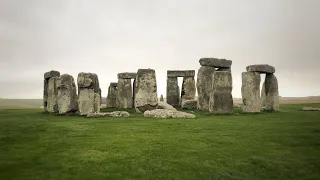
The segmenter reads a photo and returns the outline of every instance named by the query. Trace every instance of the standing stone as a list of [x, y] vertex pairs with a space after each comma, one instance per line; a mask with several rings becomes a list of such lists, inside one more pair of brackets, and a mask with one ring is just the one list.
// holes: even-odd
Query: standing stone
[[198, 71], [197, 79], [197, 83], [198, 101], [197, 108], [200, 110], [204, 111], [208, 111], [209, 109], [210, 94], [212, 90], [212, 78], [214, 71], [215, 73], [215, 69], [214, 67], [206, 66], [202, 66]]
[[187, 100], [195, 100], [196, 90], [195, 82], [194, 77], [184, 77], [183, 80], [182, 86], [181, 99], [181, 103]]
[[260, 91], [260, 83], [261, 79], [260, 74], [259, 72], [243, 72], [242, 75], [242, 85], [241, 89], [243, 105], [243, 112], [253, 113], [256, 112], [260, 112], [261, 108]]
[[164, 102], [164, 98], [162, 94], [161, 94], [160, 98], [160, 102]]
[[266, 102], [265, 109], [267, 111], [278, 111], [279, 109], [279, 99], [278, 82], [276, 76], [273, 74], [266, 74], [265, 83]]
[[167, 77], [166, 98], [166, 102], [176, 108], [179, 107], [180, 97], [180, 92], [178, 84], [178, 78], [176, 77]]
[[136, 93], [135, 98], [135, 107], [138, 112], [144, 112], [148, 110], [152, 110], [157, 108], [158, 103], [157, 86], [155, 70], [151, 69], [139, 69], [137, 73], [136, 83], [135, 88]]
[[58, 77], [60, 76], [60, 72], [52, 70], [53, 71], [51, 71], [44, 73], [44, 82], [43, 97], [43, 101], [44, 111], [47, 112], [48, 95], [48, 87], [49, 79], [53, 77]]
[[57, 113], [58, 111], [58, 107], [57, 98], [58, 94], [57, 85], [57, 81], [58, 77], [53, 77], [49, 79], [48, 84], [48, 90], [47, 107], [47, 111], [53, 113]]
[[213, 73], [212, 87], [212, 91], [210, 95], [209, 107], [209, 111], [212, 113], [217, 114], [229, 114], [233, 113], [233, 108], [232, 87], [232, 77], [231, 72], [227, 71], [217, 71]]
[[135, 90], [136, 78], [134, 78], [133, 83], [133, 91], [132, 100], [132, 104], [133, 108], [135, 108], [134, 106], [135, 102], [134, 104], [135, 99], [135, 95], [136, 91]]
[[58, 104], [59, 114], [64, 114], [72, 112], [76, 112], [78, 109], [77, 96], [77, 92], [75, 83], [74, 79], [71, 75], [67, 74], [64, 74], [57, 78], [57, 83], [58, 95], [57, 100]]
[[92, 88], [83, 88], [85, 89], [81, 89], [79, 94], [78, 97], [78, 104], [79, 114], [82, 115], [87, 115], [94, 112], [95, 108], [94, 110], [94, 89]]
[[264, 107], [266, 106], [266, 98], [265, 87], [265, 83], [264, 81], [261, 91], [261, 107], [265, 108]]
[[132, 108], [133, 106], [132, 101], [133, 95], [132, 90], [131, 79], [124, 79], [120, 78], [118, 79], [117, 92], [117, 107], [120, 108], [124, 108], [124, 109], [128, 108]]
[[[97, 74], [93, 73], [88, 73], [82, 72], [78, 74], [78, 82], [80, 77], [80, 82], [83, 79], [91, 79], [92, 83], [92, 88], [94, 89], [94, 93], [98, 93], [100, 96], [101, 98], [101, 89], [99, 84], [99, 80]], [[80, 89], [78, 89], [78, 94], [80, 94]]]
[[116, 108], [117, 106], [117, 98], [116, 100], [117, 94], [117, 83], [110, 83], [108, 90], [108, 93], [106, 103], [106, 107], [109, 108]]
[[101, 102], [100, 103], [101, 98], [99, 94], [98, 93], [94, 93], [94, 113], [99, 113], [100, 112], [100, 108]]

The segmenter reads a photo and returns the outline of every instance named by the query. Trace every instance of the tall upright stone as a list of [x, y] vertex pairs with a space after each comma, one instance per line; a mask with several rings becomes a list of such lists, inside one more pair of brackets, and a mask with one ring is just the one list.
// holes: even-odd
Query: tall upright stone
[[232, 76], [230, 71], [217, 71], [213, 72], [212, 91], [210, 95], [209, 107], [209, 111], [212, 113], [217, 114], [232, 114], [233, 112], [233, 108], [232, 87]]
[[265, 107], [266, 105], [266, 96], [265, 87], [265, 83], [264, 81], [261, 91], [261, 107]]
[[259, 72], [243, 72], [242, 75], [242, 85], [241, 89], [243, 105], [243, 112], [250, 113], [260, 112], [261, 108], [260, 91], [260, 83], [261, 79], [260, 74]]
[[182, 85], [181, 100], [181, 105], [182, 103], [183, 102], [189, 100], [195, 100], [196, 90], [195, 80], [194, 77], [185, 77], [184, 76]]
[[215, 73], [215, 69], [214, 67], [206, 66], [202, 66], [198, 71], [197, 79], [197, 83], [198, 101], [197, 108], [200, 110], [204, 111], [208, 111], [209, 110], [209, 106], [210, 96], [212, 89], [212, 78], [214, 71]]
[[57, 81], [58, 77], [53, 77], [49, 79], [48, 84], [48, 90], [47, 107], [47, 111], [52, 113], [56, 113], [58, 112], [58, 108], [57, 95], [58, 97]]
[[133, 83], [133, 91], [132, 100], [132, 104], [133, 108], [134, 106], [135, 102], [134, 104], [135, 98], [135, 92], [136, 94], [135, 90], [136, 78], [134, 78]]
[[135, 87], [136, 94], [135, 92], [135, 107], [138, 112], [144, 112], [148, 110], [152, 110], [157, 108], [158, 102], [157, 88], [156, 75], [155, 70], [151, 69], [138, 69]]
[[[82, 78], [88, 78], [92, 80], [92, 88], [94, 89], [94, 93], [98, 93], [100, 96], [101, 98], [101, 89], [99, 83], [98, 75], [94, 73], [90, 73], [82, 72], [78, 74], [78, 79], [79, 77]], [[78, 94], [80, 94], [80, 89], [78, 89]]]
[[179, 107], [180, 97], [180, 92], [178, 84], [178, 78], [176, 77], [167, 77], [167, 81], [166, 94], [166, 102], [176, 108]]
[[94, 109], [94, 113], [99, 113], [100, 112], [101, 98], [99, 94], [100, 93], [94, 93], [94, 107], [93, 105]]
[[117, 106], [118, 108], [122, 108], [126, 109], [127, 108], [133, 108], [132, 100], [133, 96], [132, 90], [131, 79], [126, 79], [120, 78], [118, 79], [117, 90], [117, 98], [116, 96], [117, 102]]
[[75, 112], [78, 110], [77, 93], [76, 87], [74, 79], [71, 75], [67, 74], [64, 74], [57, 78], [57, 84], [58, 94], [57, 99], [59, 114], [64, 114], [68, 113]]
[[270, 111], [278, 111], [279, 109], [279, 99], [278, 82], [276, 76], [273, 74], [266, 74], [265, 81], [265, 87], [266, 99], [265, 110]]
[[44, 111], [48, 112], [47, 111], [48, 97], [48, 89], [49, 79], [54, 77], [58, 77], [60, 76], [60, 72], [53, 70], [50, 71], [45, 73], [44, 74], [44, 82], [43, 97], [43, 103]]
[[97, 95], [98, 94], [101, 93], [101, 90], [100, 90], [97, 78], [97, 76], [91, 73], [79, 73], [78, 76], [77, 80], [78, 86], [78, 93], [79, 91], [78, 98], [78, 110], [80, 115], [87, 115], [87, 114], [95, 112], [95, 91]]
[[110, 83], [108, 90], [108, 93], [106, 103], [106, 107], [109, 108], [116, 108], [117, 106], [117, 83]]

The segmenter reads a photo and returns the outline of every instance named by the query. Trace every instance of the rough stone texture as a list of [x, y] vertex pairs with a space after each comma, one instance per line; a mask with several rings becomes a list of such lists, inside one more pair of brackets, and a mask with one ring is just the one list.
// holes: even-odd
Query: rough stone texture
[[110, 85], [108, 89], [108, 93], [106, 101], [106, 107], [109, 108], [116, 108], [117, 106], [117, 83], [110, 83]]
[[95, 113], [99, 113], [100, 112], [101, 98], [99, 94], [98, 93], [94, 93], [94, 111]]
[[95, 96], [94, 89], [90, 88], [92, 89], [87, 88], [83, 88], [82, 90], [81, 88], [78, 97], [78, 107], [79, 115], [86, 115], [90, 113], [93, 113], [95, 109], [94, 106]]
[[60, 76], [60, 72], [59, 71], [51, 70], [51, 71], [44, 73], [44, 79], [48, 79], [47, 80], [53, 77], [59, 77]]
[[160, 102], [164, 102], [164, 98], [162, 94], [161, 94], [160, 98]]
[[47, 111], [53, 113], [57, 113], [58, 111], [58, 107], [57, 98], [58, 94], [57, 85], [57, 81], [58, 77], [53, 77], [49, 79], [48, 84], [48, 90], [47, 107]]
[[320, 108], [308, 107], [304, 107], [303, 106], [302, 111], [320, 111]]
[[197, 117], [193, 114], [187, 113], [180, 111], [165, 109], [156, 109], [154, 110], [149, 110], [144, 112], [144, 117], [162, 118], [195, 118]]
[[118, 108], [122, 108], [126, 109], [129, 108], [133, 108], [132, 100], [133, 96], [131, 81], [131, 79], [124, 79], [120, 78], [119, 80], [118, 78], [117, 95], [116, 97], [117, 101], [117, 106]]
[[216, 114], [231, 114], [233, 111], [233, 107], [232, 88], [232, 77], [231, 72], [227, 71], [216, 71], [213, 73], [212, 84], [212, 90], [210, 94], [209, 108], [209, 112]]
[[128, 112], [124, 111], [114, 111], [114, 112], [98, 113], [90, 113], [86, 116], [89, 118], [104, 117], [130, 117], [130, 114]]
[[227, 68], [231, 67], [232, 63], [232, 62], [233, 61], [224, 59], [212, 58], [201, 58], [199, 61], [200, 65], [203, 66], [209, 66], [217, 68]]
[[257, 64], [255, 65], [251, 65], [246, 67], [246, 69], [248, 72], [252, 72], [267, 73], [275, 73], [275, 67], [271, 66], [267, 64]]
[[122, 73], [118, 73], [117, 75], [118, 79], [120, 78], [125, 79], [135, 79], [137, 74], [138, 73], [132, 72], [126, 72]]
[[138, 112], [144, 112], [148, 110], [156, 109], [158, 104], [157, 86], [155, 70], [151, 69], [139, 69], [137, 73], [137, 75], [135, 87], [135, 107]]
[[134, 79], [133, 82], [133, 87], [132, 100], [132, 105], [134, 109], [135, 107], [135, 99], [136, 89], [135, 91], [136, 85], [136, 79]]
[[242, 108], [243, 112], [250, 113], [260, 112], [261, 110], [260, 88], [260, 82], [261, 80], [260, 73], [256, 72], [243, 72], [242, 75], [242, 84], [241, 91], [242, 95], [243, 107]]
[[187, 100], [195, 100], [196, 92], [196, 88], [195, 81], [194, 77], [184, 77], [183, 79], [181, 95], [181, 102], [183, 102]]
[[71, 75], [67, 74], [64, 74], [57, 78], [57, 86], [58, 94], [57, 99], [59, 114], [64, 114], [72, 112], [76, 112], [78, 110], [77, 93], [76, 87], [74, 79]]
[[266, 98], [265, 87], [265, 83], [264, 81], [261, 91], [261, 107], [265, 107], [266, 105]]
[[273, 74], [266, 74], [265, 81], [265, 87], [266, 99], [265, 110], [268, 111], [278, 111], [279, 109], [279, 99], [278, 82], [276, 76]]
[[167, 73], [167, 77], [194, 77], [195, 75], [195, 70], [168, 70]]
[[198, 70], [197, 81], [198, 102], [197, 108], [200, 110], [204, 111], [208, 111], [209, 109], [210, 94], [212, 90], [212, 78], [214, 71], [215, 73], [215, 67], [203, 66]]
[[160, 102], [162, 101], [158, 102], [158, 106], [157, 109], [163, 109], [176, 110], [176, 108], [175, 108], [169, 104], [168, 104], [164, 102]]
[[78, 94], [80, 94], [80, 89], [85, 88], [90, 88], [94, 89], [94, 93], [98, 93], [100, 96], [101, 99], [101, 90], [99, 84], [99, 80], [97, 74], [93, 73], [88, 73], [82, 72], [78, 74], [77, 82], [78, 86]]
[[232, 114], [233, 112], [233, 101], [232, 94], [229, 92], [214, 92], [213, 95], [215, 97], [211, 98], [213, 99], [212, 105], [209, 110], [211, 113], [218, 114]]
[[187, 100], [183, 101], [181, 105], [182, 109], [186, 109], [191, 110], [197, 109], [197, 100]]
[[179, 107], [180, 95], [180, 93], [178, 83], [178, 78], [176, 77], [167, 77], [167, 81], [166, 94], [166, 102], [174, 107]]
[[44, 82], [43, 97], [43, 103], [44, 111], [48, 112], [47, 111], [48, 95], [48, 87], [49, 79], [53, 77], [58, 77], [60, 76], [60, 72], [53, 70], [45, 73], [44, 74]]

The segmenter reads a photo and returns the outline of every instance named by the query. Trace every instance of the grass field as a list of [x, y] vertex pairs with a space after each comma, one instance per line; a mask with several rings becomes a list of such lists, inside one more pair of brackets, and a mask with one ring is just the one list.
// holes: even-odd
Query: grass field
[[91, 119], [75, 116], [57, 116], [43, 113], [39, 110], [0, 110], [0, 180], [23, 179], [55, 180], [80, 179], [96, 180], [103, 179], [242, 179], [320, 179], [320, 112], [303, 112], [298, 110], [302, 107], [307, 106], [320, 107], [320, 104], [302, 105], [281, 105], [281, 112], [273, 113], [249, 114], [241, 114], [239, 109], [233, 116], [211, 116], [206, 113], [196, 112], [198, 119], [149, 119], [133, 113], [131, 118], [99, 118]]

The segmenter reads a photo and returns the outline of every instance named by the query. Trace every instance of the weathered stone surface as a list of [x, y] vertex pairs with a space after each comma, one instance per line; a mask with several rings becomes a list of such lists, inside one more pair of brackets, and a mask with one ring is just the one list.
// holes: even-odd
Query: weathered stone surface
[[181, 95], [181, 102], [183, 102], [187, 100], [195, 100], [196, 90], [195, 80], [194, 77], [184, 77], [183, 79]]
[[180, 111], [165, 109], [156, 109], [154, 110], [149, 110], [144, 112], [144, 117], [162, 118], [195, 118], [197, 117], [193, 114], [188, 113]]
[[163, 102], [159, 101], [161, 102], [158, 102], [158, 106], [157, 109], [163, 109], [176, 110], [174, 107], [167, 103]]
[[243, 112], [250, 113], [260, 112], [261, 108], [260, 89], [260, 82], [261, 80], [260, 73], [256, 72], [243, 72], [242, 75], [242, 85], [241, 89], [243, 105], [243, 109], [242, 107]]
[[302, 111], [320, 111], [320, 108], [308, 107], [304, 107], [303, 106]]
[[213, 87], [212, 91], [219, 91], [219, 92], [223, 91], [232, 92], [232, 76], [231, 72], [227, 71], [216, 71], [213, 73], [213, 77], [212, 86]]
[[110, 86], [114, 87], [118, 87], [117, 86], [118, 83], [114, 82], [111, 82], [110, 85]]
[[57, 99], [59, 114], [64, 114], [72, 112], [76, 112], [78, 110], [77, 93], [76, 87], [74, 79], [71, 75], [67, 74], [64, 74], [57, 78], [57, 88], [58, 92]]
[[132, 98], [132, 105], [134, 109], [135, 107], [135, 103], [136, 89], [135, 91], [136, 85], [136, 79], [134, 79], [133, 82], [133, 91], [132, 95], [133, 93]]
[[278, 82], [276, 76], [273, 74], [266, 74], [265, 81], [265, 87], [266, 99], [265, 110], [268, 111], [278, 111], [279, 109], [279, 99]]
[[112, 84], [111, 82], [110, 85], [108, 89], [108, 93], [106, 103], [106, 107], [109, 108], [116, 108], [117, 106], [117, 86], [114, 86], [118, 84], [116, 83]]
[[47, 107], [47, 111], [53, 113], [57, 113], [58, 111], [58, 107], [57, 98], [58, 94], [57, 85], [57, 78], [59, 77], [53, 77], [49, 79], [48, 84], [48, 90]]
[[118, 78], [117, 95], [116, 97], [117, 101], [117, 107], [120, 108], [125, 108], [123, 109], [129, 108], [133, 108], [132, 101], [133, 94], [132, 91], [131, 79], [124, 79], [120, 78], [119, 80]]
[[122, 72], [124, 73], [119, 73], [117, 74], [118, 80], [119, 78], [126, 79], [135, 79], [137, 75], [137, 73], [133, 72]]
[[179, 107], [180, 95], [180, 93], [178, 83], [178, 78], [176, 77], [167, 77], [167, 81], [166, 94], [166, 102], [174, 107]]
[[246, 69], [248, 72], [252, 72], [267, 73], [275, 73], [275, 67], [271, 66], [267, 64], [257, 64], [255, 65], [251, 65], [246, 67]]
[[162, 94], [161, 93], [160, 100], [162, 102], [164, 102], [164, 98]]
[[233, 101], [232, 94], [229, 92], [223, 91], [225, 92], [214, 92], [213, 94], [213, 98], [210, 99], [213, 100], [209, 102], [211, 103], [209, 110], [211, 113], [218, 114], [232, 114], [233, 112]]
[[85, 89], [80, 89], [80, 91], [78, 97], [78, 110], [80, 115], [86, 115], [95, 111], [94, 105], [95, 97], [94, 89], [84, 88]]
[[95, 113], [99, 113], [100, 111], [101, 98], [99, 94], [98, 93], [94, 93], [94, 111]]
[[195, 75], [195, 70], [168, 70], [167, 73], [167, 77], [194, 77]]
[[265, 107], [266, 105], [266, 98], [265, 87], [265, 83], [264, 81], [261, 91], [261, 107]]
[[55, 77], [59, 77], [60, 76], [60, 72], [59, 71], [51, 70], [51, 71], [44, 73], [44, 79], [48, 79], [47, 80], [50, 78]]
[[157, 86], [155, 70], [151, 69], [139, 69], [137, 73], [137, 75], [135, 87], [135, 107], [137, 111], [144, 112], [148, 110], [156, 109], [158, 104]]
[[182, 101], [181, 107], [183, 108], [181, 109], [185, 109], [192, 110], [197, 109], [197, 100], [184, 100], [186, 101]]
[[128, 112], [124, 111], [114, 111], [114, 112], [98, 113], [90, 113], [86, 116], [89, 118], [105, 117], [130, 117], [130, 114]]
[[209, 109], [210, 94], [212, 91], [212, 78], [214, 71], [215, 73], [215, 68], [213, 67], [207, 66], [203, 66], [198, 70], [197, 81], [197, 82], [198, 102], [197, 108], [200, 110], [204, 111], [208, 111]]
[[217, 68], [227, 68], [231, 67], [232, 63], [232, 62], [233, 61], [224, 59], [212, 58], [201, 58], [199, 61], [200, 65], [203, 66], [209, 66]]
[[78, 91], [83, 88], [89, 88], [94, 89], [94, 93], [98, 93], [100, 96], [101, 98], [101, 90], [99, 84], [99, 82], [97, 74], [93, 73], [88, 73], [82, 72], [78, 74], [77, 82], [78, 86]]

